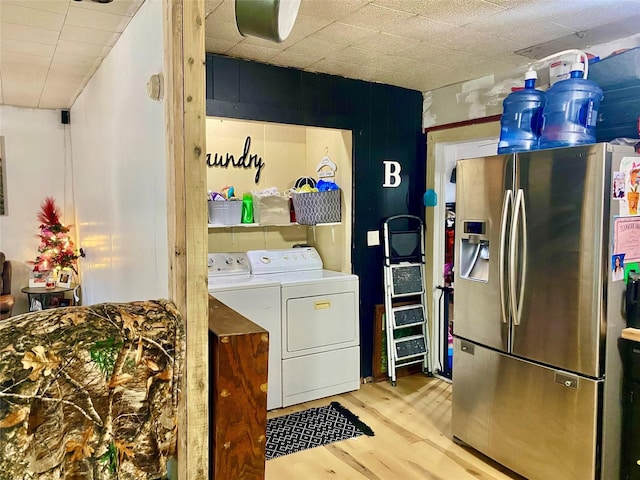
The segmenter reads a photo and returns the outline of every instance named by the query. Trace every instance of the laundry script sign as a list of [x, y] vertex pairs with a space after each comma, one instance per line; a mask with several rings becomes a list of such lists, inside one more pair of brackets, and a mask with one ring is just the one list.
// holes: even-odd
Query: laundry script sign
[[211, 152], [206, 154], [206, 162], [209, 167], [215, 167], [228, 168], [230, 167], [248, 169], [255, 169], [254, 183], [258, 184], [261, 172], [265, 165], [265, 163], [259, 155], [249, 153], [251, 144], [251, 137], [247, 136], [244, 143], [244, 147], [242, 153], [236, 159], [232, 153], [221, 154], [215, 153], [212, 156]]

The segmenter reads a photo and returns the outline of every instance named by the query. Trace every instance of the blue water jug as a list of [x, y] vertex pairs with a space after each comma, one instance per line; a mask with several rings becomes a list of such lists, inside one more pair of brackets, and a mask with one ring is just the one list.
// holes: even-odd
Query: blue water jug
[[503, 113], [501, 119], [501, 128], [498, 154], [537, 149], [542, 125], [542, 110], [545, 104], [545, 92], [535, 89], [535, 84], [537, 77], [536, 71], [531, 68], [525, 73], [525, 85], [523, 89], [512, 92], [503, 100]]
[[583, 78], [584, 74], [584, 64], [578, 60], [571, 67], [570, 78], [560, 81], [552, 86], [546, 93], [547, 97], [543, 113], [543, 125], [540, 140], [540, 148], [552, 148], [594, 143], [596, 139], [596, 125], [599, 105], [603, 97], [603, 91], [595, 82]]

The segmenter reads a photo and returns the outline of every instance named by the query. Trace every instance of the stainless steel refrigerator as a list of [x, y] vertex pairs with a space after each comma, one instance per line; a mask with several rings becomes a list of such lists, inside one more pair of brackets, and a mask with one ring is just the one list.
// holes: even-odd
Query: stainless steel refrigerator
[[610, 278], [614, 216], [628, 212], [612, 190], [613, 172], [617, 172], [624, 157], [634, 156], [633, 148], [601, 144], [461, 160], [457, 161], [456, 209], [453, 398], [452, 436], [531, 480], [614, 480], [619, 478], [622, 368], [618, 346], [621, 331], [626, 325], [621, 311], [625, 283]]

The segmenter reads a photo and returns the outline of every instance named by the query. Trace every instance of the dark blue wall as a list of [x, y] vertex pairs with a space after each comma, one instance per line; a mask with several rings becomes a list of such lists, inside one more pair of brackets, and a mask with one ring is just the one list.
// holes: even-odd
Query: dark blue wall
[[640, 47], [638, 47], [610, 57], [590, 65], [588, 78], [598, 84], [603, 90], [604, 98], [600, 105], [596, 129], [597, 142], [610, 141], [618, 137], [636, 138], [640, 137]]
[[[387, 217], [399, 214], [411, 214], [424, 218], [422, 196], [425, 190], [426, 159], [426, 143], [422, 128], [422, 92], [385, 85], [273, 66], [215, 55], [206, 54], [206, 114], [212, 116], [351, 130], [353, 135], [353, 170], [352, 255], [353, 271], [360, 279], [361, 374], [365, 377], [372, 374], [373, 327], [374, 305], [383, 303], [382, 247], [367, 247], [367, 230], [381, 230], [381, 223]], [[398, 188], [383, 188], [383, 160], [395, 160], [401, 164], [402, 185]]]

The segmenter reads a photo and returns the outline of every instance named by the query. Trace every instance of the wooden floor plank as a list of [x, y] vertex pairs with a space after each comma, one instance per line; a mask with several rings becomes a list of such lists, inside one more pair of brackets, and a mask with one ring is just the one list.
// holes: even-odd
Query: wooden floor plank
[[327, 479], [362, 480], [521, 480], [524, 479], [471, 449], [456, 444], [451, 437], [451, 385], [446, 381], [418, 374], [399, 378], [395, 388], [387, 382], [365, 384], [357, 391], [269, 412], [269, 418], [284, 415], [309, 408], [327, 405], [332, 401], [338, 401], [356, 415], [376, 432], [374, 437], [363, 436], [269, 460], [266, 465], [266, 480], [323, 480]]

